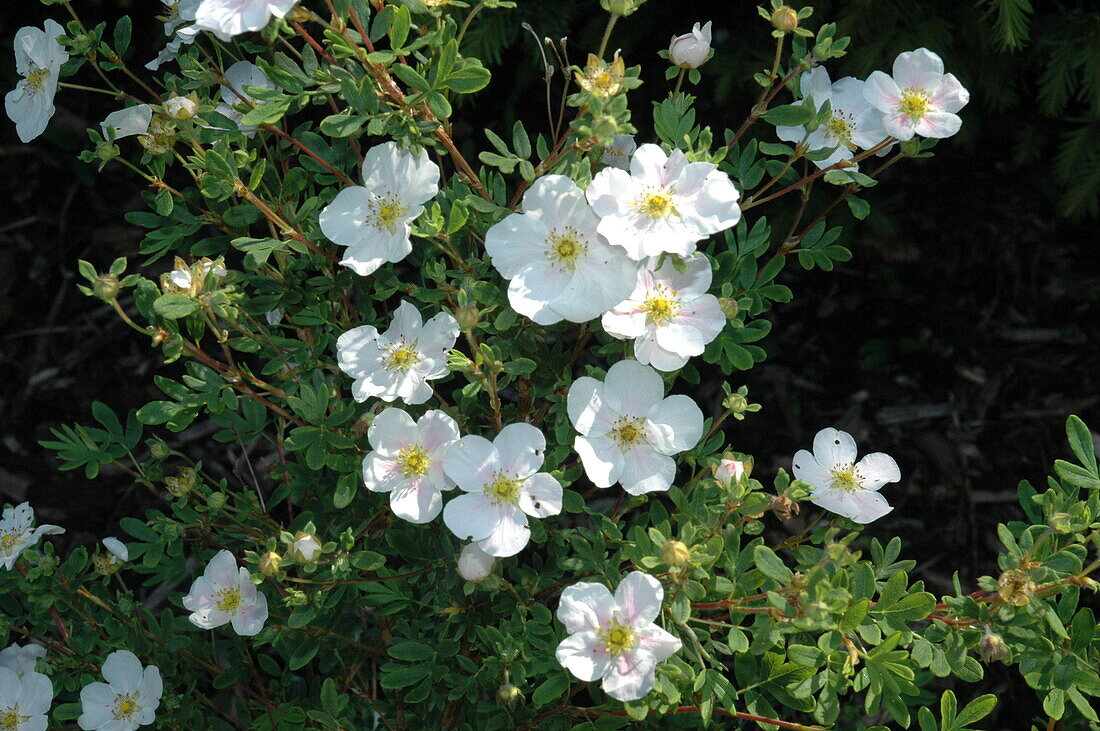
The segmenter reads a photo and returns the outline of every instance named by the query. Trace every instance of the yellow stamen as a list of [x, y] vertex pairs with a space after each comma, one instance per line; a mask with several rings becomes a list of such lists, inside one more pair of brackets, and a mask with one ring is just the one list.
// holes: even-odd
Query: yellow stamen
[[612, 438], [622, 446], [630, 446], [646, 442], [646, 431], [643, 419], [639, 418], [630, 419], [626, 417], [621, 417], [614, 425], [611, 430]]
[[15, 534], [5, 534], [0, 537], [0, 551], [7, 553], [14, 549], [20, 537]]
[[838, 114], [833, 116], [825, 126], [825, 130], [827, 134], [837, 140], [841, 145], [850, 150], [855, 150], [855, 145], [852, 138], [854, 129], [854, 125], [852, 121]]
[[236, 612], [240, 607], [243, 602], [243, 598], [239, 589], [235, 587], [228, 587], [220, 590], [214, 595], [218, 597], [216, 604], [217, 608], [222, 611], [232, 613]]
[[860, 476], [852, 465], [848, 464], [831, 469], [832, 487], [841, 489], [848, 492], [851, 492], [864, 489], [862, 485]]
[[643, 305], [647, 312], [647, 322], [659, 326], [665, 325], [673, 320], [679, 312], [679, 300], [673, 296], [676, 292], [666, 293], [663, 289], [659, 289], [644, 300]]
[[408, 478], [422, 476], [427, 474], [431, 464], [431, 460], [427, 452], [421, 446], [410, 444], [399, 452], [396, 461], [404, 477]]
[[598, 636], [598, 642], [608, 654], [619, 655], [631, 649], [635, 642], [634, 632], [631, 627], [613, 622], [599, 631]]
[[411, 344], [405, 344], [391, 351], [383, 358], [383, 364], [386, 369], [401, 372], [406, 371], [421, 360], [421, 356], [415, 348], [415, 343]]
[[370, 202], [370, 212], [365, 221], [378, 229], [385, 229], [392, 233], [396, 233], [399, 224], [407, 215], [408, 209], [404, 206], [392, 194], [374, 199]]
[[12, 707], [8, 709], [0, 718], [0, 729], [17, 729], [31, 717], [23, 716], [18, 713], [17, 708]]
[[662, 219], [677, 215], [670, 190], [664, 189], [658, 189], [647, 193], [635, 203], [640, 213], [652, 219]]
[[520, 482], [509, 478], [502, 474], [498, 474], [494, 480], [486, 489], [486, 494], [497, 504], [508, 503], [514, 505], [518, 503]]
[[132, 694], [130, 695], [119, 695], [116, 701], [117, 705], [114, 715], [114, 720], [123, 720], [131, 718], [140, 709]]
[[550, 260], [560, 263], [567, 269], [571, 271], [575, 270], [580, 256], [586, 252], [587, 246], [580, 238], [575, 230], [568, 229], [560, 233], [556, 230], [552, 230], [547, 240], [548, 246], [547, 255]]
[[902, 91], [898, 106], [900, 111], [910, 117], [912, 121], [916, 122], [923, 118], [930, 110], [930, 95], [922, 88], [907, 88]]

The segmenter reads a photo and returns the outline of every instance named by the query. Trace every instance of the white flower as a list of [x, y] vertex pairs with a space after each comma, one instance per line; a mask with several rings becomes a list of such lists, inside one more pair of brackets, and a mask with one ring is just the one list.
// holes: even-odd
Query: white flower
[[933, 138], [944, 138], [956, 134], [963, 123], [957, 113], [969, 102], [969, 93], [952, 74], [944, 74], [943, 62], [939, 56], [924, 47], [914, 51], [901, 53], [894, 61], [892, 77], [881, 71], [874, 71], [865, 83], [864, 93], [869, 103], [884, 114], [884, 128], [888, 134], [900, 140], [908, 140], [915, 135]]
[[384, 263], [400, 261], [411, 252], [411, 224], [424, 210], [423, 204], [436, 196], [440, 177], [439, 167], [429, 159], [425, 150], [419, 149], [415, 154], [398, 148], [394, 142], [387, 142], [373, 147], [365, 153], [362, 168], [364, 185], [343, 189], [320, 214], [319, 223], [323, 234], [336, 244], [348, 247], [341, 264], [364, 276], [371, 274]]
[[178, 96], [171, 96], [164, 104], [165, 112], [172, 118], [178, 120], [184, 120], [189, 119], [195, 116], [199, 110], [199, 105], [197, 101], [188, 97]]
[[8, 731], [45, 731], [49, 725], [46, 715], [49, 711], [53, 698], [53, 688], [51, 680], [46, 675], [35, 672], [27, 672], [20, 676], [6, 667], [0, 667], [0, 727]]
[[195, 580], [183, 601], [184, 607], [192, 612], [188, 620], [202, 629], [212, 629], [230, 622], [237, 635], [254, 636], [261, 630], [268, 616], [267, 598], [252, 582], [250, 572], [244, 567], [239, 568], [233, 554], [226, 550], [221, 550], [211, 559], [202, 576]]
[[152, 71], [157, 71], [162, 64], [175, 57], [182, 45], [192, 43], [199, 32], [198, 27], [194, 23], [197, 10], [202, 0], [160, 0], [167, 8], [167, 13], [163, 16], [165, 35], [171, 38], [165, 48], [160, 52], [156, 58], [146, 64], [146, 68]]
[[740, 217], [739, 194], [730, 179], [713, 164], [705, 162], [689, 162], [681, 151], [675, 149], [669, 156], [656, 144], [644, 144], [637, 149], [631, 161], [629, 172], [615, 168], [606, 168], [598, 172], [585, 193], [597, 216], [602, 217], [597, 230], [612, 244], [623, 247], [631, 258], [637, 260], [667, 252], [685, 256], [694, 252], [697, 242], [736, 224]]
[[322, 553], [322, 545], [316, 536], [305, 532], [300, 532], [295, 535], [295, 539], [291, 545], [291, 554], [294, 559], [300, 563], [306, 564], [315, 563]]
[[697, 254], [685, 260], [686, 271], [681, 275], [669, 260], [656, 272], [640, 269], [634, 292], [624, 301], [615, 306], [602, 317], [602, 325], [609, 334], [621, 339], [634, 338], [634, 355], [640, 361], [662, 371], [670, 371], [683, 367], [691, 357], [702, 354], [707, 343], [713, 341], [725, 326], [726, 318], [716, 297], [706, 293], [711, 283], [712, 273], [709, 261], [705, 255]]
[[36, 671], [37, 660], [45, 657], [47, 653], [46, 648], [39, 645], [31, 644], [23, 646], [13, 644], [0, 651], [0, 668], [6, 668], [20, 677], [27, 673], [32, 673]]
[[504, 558], [519, 553], [529, 541], [528, 517], [543, 518], [559, 514], [562, 507], [562, 485], [548, 473], [538, 471], [544, 461], [545, 437], [539, 429], [527, 423], [516, 423], [505, 426], [492, 442], [479, 436], [465, 436], [449, 448], [444, 459], [444, 471], [465, 493], [447, 503], [442, 514], [447, 527], [460, 539], [473, 541], [488, 555]]
[[676, 66], [684, 68], [697, 68], [706, 62], [711, 54], [711, 43], [712, 39], [711, 28], [712, 24], [709, 20], [701, 28], [699, 23], [695, 23], [691, 32], [673, 38], [668, 49], [670, 61]]
[[484, 552], [477, 543], [469, 543], [461, 550], [457, 564], [457, 571], [465, 581], [478, 582], [488, 577], [492, 572], [496, 562], [496, 558]]
[[612, 365], [603, 382], [587, 376], [579, 378], [569, 387], [567, 408], [570, 420], [580, 434], [574, 441], [574, 446], [581, 458], [587, 477], [598, 487], [608, 487], [618, 482], [627, 493], [634, 495], [668, 490], [675, 476], [676, 465], [671, 456], [695, 447], [702, 435], [704, 416], [691, 397], [683, 395], [664, 396], [664, 384], [657, 372], [637, 361], [625, 360]]
[[55, 535], [64, 533], [65, 529], [58, 526], [45, 524], [33, 529], [34, 512], [26, 501], [14, 507], [4, 509], [0, 523], [0, 563], [8, 570], [12, 569], [16, 561], [23, 551], [35, 545], [42, 535]]
[[458, 440], [460, 435], [457, 423], [443, 411], [429, 410], [416, 422], [406, 411], [389, 407], [376, 417], [366, 433], [373, 450], [363, 460], [362, 471], [366, 487], [373, 492], [389, 492], [391, 509], [399, 518], [415, 523], [426, 523], [438, 516], [443, 506], [442, 491], [453, 489], [454, 484], [444, 473], [443, 459], [448, 448]]
[[129, 560], [129, 553], [126, 545], [114, 537], [104, 538], [102, 542], [109, 552], [120, 561], [124, 562]]
[[612, 145], [605, 150], [600, 160], [600, 164], [611, 166], [625, 171], [629, 171], [630, 160], [637, 148], [637, 144], [633, 135], [615, 134], [613, 140]]
[[601, 583], [579, 582], [563, 590], [556, 615], [570, 635], [557, 646], [556, 655], [557, 661], [580, 680], [590, 682], [602, 678], [602, 688], [611, 697], [624, 702], [641, 699], [654, 687], [656, 665], [678, 651], [683, 646], [679, 639], [655, 624], [660, 614], [664, 595], [663, 587], [657, 579], [643, 572], [633, 571], [619, 585], [614, 596]]
[[101, 541], [106, 549], [106, 554], [93, 556], [93, 563], [96, 571], [104, 575], [111, 575], [117, 572], [125, 562], [129, 560], [129, 552], [127, 546], [116, 538], [108, 537]]
[[271, 89], [279, 88], [254, 64], [247, 61], [238, 61], [229, 67], [223, 74], [228, 84], [220, 86], [223, 103], [214, 108], [216, 112], [232, 120], [247, 137], [253, 137], [257, 128], [241, 125], [241, 120], [252, 105], [261, 106], [270, 102], [255, 99], [246, 93], [245, 87], [253, 87]]
[[360, 403], [373, 396], [391, 402], [398, 398], [410, 405], [423, 403], [431, 396], [432, 390], [427, 381], [441, 378], [447, 374], [447, 355], [458, 337], [459, 327], [453, 316], [440, 312], [424, 323], [416, 307], [402, 299], [392, 318], [390, 328], [382, 334], [374, 326], [360, 326], [342, 334], [337, 341], [339, 367], [354, 380], [352, 395]]
[[246, 32], [262, 30], [269, 22], [272, 16], [282, 19], [298, 0], [202, 0], [195, 14], [196, 24], [200, 29], [210, 31], [222, 41], [231, 41], [232, 37]]
[[870, 453], [856, 463], [857, 450], [856, 443], [850, 434], [833, 428], [825, 428], [815, 436], [812, 454], [804, 449], [796, 453], [793, 462], [793, 473], [796, 478], [809, 484], [813, 489], [810, 499], [814, 504], [861, 524], [867, 524], [887, 514], [893, 509], [878, 492], [887, 483], [898, 482], [901, 478], [900, 471], [894, 459], [883, 453]]
[[61, 66], [69, 59], [68, 51], [55, 39], [66, 34], [64, 29], [53, 20], [46, 20], [42, 30], [31, 27], [23, 27], [15, 34], [14, 47], [17, 73], [23, 78], [14, 89], [5, 96], [5, 109], [8, 116], [16, 125], [16, 132], [23, 143], [31, 141], [42, 133], [55, 112], [53, 101], [56, 93]]
[[129, 650], [118, 650], [107, 656], [102, 668], [103, 677], [107, 682], [93, 682], [84, 687], [80, 694], [82, 713], [77, 722], [82, 730], [131, 731], [154, 722], [163, 690], [162, 680], [158, 667], [151, 665], [143, 668], [139, 659]]
[[887, 138], [887, 134], [883, 127], [883, 115], [868, 102], [864, 94], [864, 82], [849, 76], [832, 83], [826, 68], [819, 66], [801, 75], [800, 84], [803, 98], [812, 98], [814, 110], [820, 110], [827, 100], [830, 104], [832, 117], [807, 135], [805, 127], [777, 127], [776, 132], [780, 139], [800, 144], [804, 139], [809, 151], [827, 148], [837, 148], [830, 156], [822, 160], [812, 161], [820, 168], [829, 167], [842, 160], [851, 158], [856, 149], [870, 149]]
[[513, 213], [490, 228], [486, 235], [485, 248], [497, 270], [509, 281], [508, 298], [513, 309], [543, 326], [565, 320], [580, 323], [596, 318], [629, 295], [636, 279], [636, 267], [622, 249], [610, 246], [597, 231], [599, 220], [587, 203], [583, 192], [570, 178], [560, 175], [546, 175], [535, 181], [523, 196], [523, 213]]
[[147, 104], [139, 104], [110, 113], [100, 124], [104, 139], [109, 138], [109, 130], [114, 130], [114, 139], [120, 139], [124, 137], [136, 135], [144, 135], [148, 132], [152, 118], [153, 111], [151, 106]]

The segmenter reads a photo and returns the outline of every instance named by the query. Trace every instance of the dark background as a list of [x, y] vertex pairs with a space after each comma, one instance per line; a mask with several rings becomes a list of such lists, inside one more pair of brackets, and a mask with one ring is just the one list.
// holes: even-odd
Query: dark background
[[[812, 30], [825, 18], [840, 19], [840, 33], [853, 35], [853, 54], [829, 65], [833, 78], [889, 68], [896, 53], [927, 44], [972, 92], [961, 134], [937, 146], [936, 158], [898, 163], [867, 196], [874, 208], [868, 222], [848, 221], [842, 206], [833, 223], [850, 222], [848, 243], [855, 257], [832, 272], [802, 272], [794, 262], [780, 278], [796, 292], [794, 302], [774, 309], [766, 363], [729, 379], [734, 386], [744, 383], [764, 410], [727, 429], [731, 448], [757, 455], [757, 473], [765, 482], [825, 425], [853, 432], [863, 451], [888, 451], [902, 467], [903, 481], [883, 492], [897, 509], [866, 531], [884, 539], [900, 534], [932, 592], [949, 593], [954, 570], [970, 590], [977, 575], [996, 571], [996, 523], [1022, 517], [1015, 498], [1019, 479], [1042, 485], [1054, 459], [1067, 455], [1062, 425], [1071, 412], [1097, 425], [1100, 285], [1094, 218], [1100, 167], [1090, 146], [1068, 146], [1096, 122], [1099, 89], [1055, 75], [1058, 52], [1100, 58], [1100, 14], [1092, 3], [1040, 3], [1028, 42], [1015, 51], [998, 46], [996, 20], [982, 3], [865, 1], [818, 4]], [[49, 131], [30, 145], [21, 145], [7, 119], [0, 121], [0, 196], [7, 213], [0, 221], [0, 502], [30, 499], [42, 520], [69, 526], [64, 542], [88, 545], [116, 531], [119, 517], [141, 513], [151, 499], [116, 472], [88, 482], [81, 473], [62, 473], [38, 442], [60, 423], [90, 422], [89, 403], [101, 399], [120, 412], [156, 398], [153, 373], [177, 374], [180, 365], [162, 366], [145, 339], [128, 330], [105, 305], [75, 290], [75, 262], [82, 257], [103, 268], [117, 256], [136, 254], [140, 233], [122, 219], [125, 211], [143, 208], [136, 179], [116, 164], [98, 174], [75, 158], [87, 143], [84, 132], [117, 107], [111, 97], [61, 90]], [[658, 51], [696, 20], [713, 19], [717, 49], [697, 88], [699, 116], [717, 130], [740, 125], [757, 94], [750, 75], [769, 63], [774, 46], [753, 2], [651, 2], [619, 23], [610, 47], [622, 47], [629, 65], [642, 64], [645, 84], [632, 95], [640, 142], [653, 138], [648, 103], [668, 92]], [[480, 128], [507, 131], [520, 115], [532, 132], [545, 131], [544, 92], [535, 42], [517, 27], [525, 19], [543, 36], [570, 36], [571, 62], [596, 47], [606, 17], [590, 2], [528, 2], [515, 11], [485, 11], [469, 38], [468, 52], [477, 56], [488, 42], [505, 44], [490, 88], [457, 113], [456, 137], [468, 150], [481, 145]], [[995, 724], [1004, 729], [1024, 728], [1041, 710], [1014, 670], [991, 666], [981, 689], [1014, 699], [998, 708]], [[18, 26], [65, 19], [63, 8], [23, 1], [0, 7], [0, 74], [6, 91], [15, 85], [10, 39]], [[135, 69], [154, 54], [163, 40], [149, 1], [135, 15]], [[173, 444], [207, 462], [217, 462], [201, 427], [173, 437]], [[85, 21], [117, 18], [132, 2], [80, 2]], [[781, 231], [786, 199], [752, 210], [750, 219], [766, 214]], [[1056, 82], [1067, 87], [1060, 108], [1048, 88]], [[770, 142], [772, 129], [760, 122], [752, 132]]]

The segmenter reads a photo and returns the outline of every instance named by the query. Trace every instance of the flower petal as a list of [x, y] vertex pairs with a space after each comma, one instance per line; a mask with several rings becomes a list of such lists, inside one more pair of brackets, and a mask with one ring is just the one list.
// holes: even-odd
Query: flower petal
[[852, 436], [846, 432], [831, 428], [825, 428], [818, 432], [814, 439], [813, 448], [813, 453], [819, 464], [826, 469], [832, 469], [841, 465], [850, 465], [855, 462], [857, 454], [857, 446]]
[[635, 627], [641, 627], [653, 623], [659, 615], [664, 596], [663, 586], [655, 577], [640, 571], [633, 571], [622, 580], [615, 593], [615, 597], [618, 609], [618, 615], [625, 623]]
[[416, 423], [410, 415], [402, 409], [391, 407], [383, 411], [375, 417], [368, 430], [367, 435], [369, 443], [378, 454], [389, 458], [393, 458], [410, 444], [418, 442], [418, 432]]
[[131, 652], [127, 650], [118, 650], [108, 655], [102, 668], [103, 677], [117, 693], [128, 694], [137, 691], [141, 683], [143, 670], [139, 659]]
[[471, 493], [458, 496], [448, 502], [443, 510], [444, 523], [453, 534], [462, 540], [480, 541], [488, 537], [496, 528], [499, 510], [486, 495], [478, 493]]
[[650, 409], [647, 415], [647, 430], [656, 448], [664, 454], [671, 455], [691, 449], [697, 444], [702, 435], [704, 419], [703, 413], [693, 399], [685, 395], [673, 395], [664, 399]]
[[496, 446], [484, 438], [473, 434], [462, 438], [449, 447], [444, 457], [444, 469], [447, 476], [466, 492], [480, 493], [501, 468], [501, 458]]
[[792, 469], [795, 478], [803, 481], [815, 488], [827, 488], [832, 482], [832, 477], [828, 469], [820, 465], [812, 453], [806, 450], [799, 450], [793, 458]]
[[601, 687], [610, 697], [624, 702], [641, 699], [651, 691], [655, 683], [655, 675], [656, 659], [651, 653], [636, 650], [617, 656], [605, 676]]
[[559, 663], [580, 680], [587, 682], [591, 682], [601, 678], [608, 670], [611, 659], [605, 650], [600, 646], [597, 633], [593, 631], [585, 631], [572, 634], [563, 640], [556, 649], [555, 656]]
[[618, 480], [627, 494], [638, 495], [656, 491], [667, 491], [675, 477], [676, 464], [673, 459], [648, 446], [635, 446], [628, 450], [623, 456], [623, 468]]
[[876, 491], [886, 484], [900, 481], [901, 477], [900, 470], [894, 458], [884, 453], [876, 452], [865, 455], [856, 465], [857, 474], [861, 477], [861, 485], [865, 490]]
[[530, 539], [530, 529], [527, 524], [527, 516], [517, 507], [510, 505], [502, 505], [499, 510], [496, 524], [491, 534], [478, 542], [479, 547], [489, 555], [501, 558], [517, 555], [526, 546]]
[[654, 369], [632, 360], [623, 360], [614, 364], [608, 371], [605, 379], [604, 394], [608, 407], [618, 414], [631, 417], [645, 417], [650, 409], [660, 402], [664, 395], [664, 381]]
[[588, 631], [594, 632], [612, 620], [616, 609], [616, 602], [608, 588], [602, 584], [593, 582], [578, 582], [566, 588], [561, 595], [556, 615], [570, 634]]
[[577, 436], [574, 441], [574, 447], [581, 459], [587, 477], [595, 486], [603, 488], [609, 487], [620, 480], [625, 463], [620, 449], [610, 438], [602, 436], [598, 437], [587, 437]]
[[524, 482], [520, 489], [518, 506], [527, 515], [537, 518], [544, 518], [559, 514], [562, 509], [562, 502], [563, 490], [560, 482], [548, 473], [541, 472], [533, 475]]
[[535, 474], [543, 464], [546, 440], [541, 430], [529, 423], [517, 422], [505, 426], [495, 438], [493, 444], [500, 456], [500, 468], [510, 476], [524, 478]]
[[657, 662], [663, 661], [678, 651], [682, 648], [682, 641], [678, 638], [655, 624], [636, 629], [636, 637], [637, 647], [652, 654]]

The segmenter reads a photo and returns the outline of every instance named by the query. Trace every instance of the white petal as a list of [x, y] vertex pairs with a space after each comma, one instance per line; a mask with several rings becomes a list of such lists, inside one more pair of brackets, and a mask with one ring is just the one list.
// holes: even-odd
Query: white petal
[[830, 469], [842, 465], [850, 465], [855, 462], [857, 454], [857, 446], [852, 436], [846, 432], [831, 428], [825, 428], [818, 432], [814, 439], [813, 452], [818, 463], [823, 467]]
[[80, 728], [88, 730], [101, 728], [113, 719], [113, 707], [118, 694], [105, 683], [94, 682], [82, 687], [80, 698], [82, 713], [78, 720]]
[[656, 491], [667, 491], [675, 477], [676, 467], [675, 461], [670, 457], [662, 454], [648, 446], [635, 446], [625, 453], [623, 460], [623, 468], [618, 480], [627, 494], [638, 495]]
[[158, 704], [163, 692], [163, 684], [159, 668], [151, 665], [145, 668], [143, 672], [142, 681], [139, 688], [139, 694], [144, 701], [155, 709], [155, 705]]
[[147, 134], [152, 117], [152, 109], [150, 105], [140, 104], [116, 111], [108, 115], [100, 125], [105, 139], [108, 135], [108, 128], [114, 128], [116, 140], [127, 136]]
[[444, 523], [453, 534], [462, 540], [480, 541], [488, 537], [496, 528], [499, 510], [486, 495], [473, 493], [460, 495], [449, 501], [445, 506], [443, 512]]
[[960, 117], [954, 114], [945, 112], [927, 112], [915, 126], [915, 133], [924, 137], [939, 139], [953, 136], [961, 129], [962, 121]]
[[607, 407], [604, 396], [604, 384], [593, 378], [586, 376], [579, 378], [570, 385], [567, 396], [567, 410], [571, 422], [582, 436], [594, 435], [599, 436], [607, 433], [617, 415]]
[[516, 555], [526, 546], [530, 539], [530, 530], [527, 524], [527, 516], [519, 508], [509, 505], [501, 505], [498, 514], [496, 524], [491, 534], [477, 543], [487, 554], [500, 558]]
[[831, 467], [822, 467], [812, 453], [806, 450], [799, 450], [793, 458], [792, 469], [795, 478], [803, 481], [815, 488], [825, 488], [832, 484], [832, 477], [829, 471]]
[[560, 483], [554, 477], [547, 473], [538, 473], [533, 475], [524, 482], [520, 489], [518, 505], [523, 512], [530, 516], [538, 518], [544, 518], [561, 513], [563, 491]]
[[238, 567], [236, 559], [230, 551], [224, 549], [217, 552], [208, 564], [204, 572], [204, 576], [215, 589], [231, 586], [235, 584], [238, 574]]
[[653, 655], [644, 651], [636, 650], [617, 656], [603, 680], [602, 688], [612, 698], [626, 702], [640, 699], [651, 691], [655, 683], [655, 673], [656, 661]]
[[893, 65], [893, 77], [899, 87], [930, 90], [939, 84], [944, 70], [943, 62], [939, 56], [926, 48], [921, 48], [914, 51], [901, 53], [896, 58]]
[[523, 478], [534, 474], [543, 464], [546, 445], [545, 437], [539, 428], [527, 423], [520, 422], [506, 425], [492, 442], [500, 457], [500, 466], [508, 475]]
[[444, 469], [447, 476], [465, 491], [480, 493], [501, 468], [500, 454], [494, 445], [485, 438], [474, 435], [465, 436], [448, 448], [444, 458]]
[[568, 587], [562, 592], [556, 615], [565, 627], [567, 632], [571, 634], [587, 631], [595, 631], [612, 620], [616, 607], [615, 599], [605, 585], [593, 582], [578, 582]]
[[649, 432], [655, 446], [664, 453], [670, 455], [692, 449], [702, 436], [704, 419], [702, 412], [694, 400], [685, 395], [673, 395], [664, 399], [648, 411]]
[[608, 408], [619, 414], [632, 417], [644, 417], [652, 407], [661, 401], [664, 395], [664, 383], [660, 376], [654, 369], [632, 360], [624, 360], [616, 363], [609, 369], [605, 379], [604, 394]]
[[865, 97], [870, 104], [881, 112], [888, 113], [893, 112], [897, 107], [900, 100], [901, 90], [893, 78], [881, 71], [875, 71], [865, 80], [864, 91]]
[[409, 445], [418, 441], [418, 433], [416, 424], [411, 416], [406, 412], [400, 409], [391, 407], [386, 409], [376, 416], [369, 428], [367, 434], [369, 443], [381, 455], [392, 458]]
[[426, 477], [414, 480], [408, 480], [391, 492], [390, 505], [395, 515], [407, 521], [417, 524], [427, 523], [433, 520], [443, 509], [442, 493], [428, 482]]
[[663, 661], [682, 648], [682, 643], [680, 639], [655, 624], [636, 629], [636, 639], [638, 648], [646, 651], [654, 656], [657, 662]]
[[445, 448], [459, 439], [460, 435], [459, 427], [455, 420], [441, 410], [428, 410], [420, 419], [416, 425], [420, 443], [426, 451], [432, 454]]
[[255, 603], [240, 610], [233, 618], [231, 622], [234, 630], [239, 636], [254, 636], [260, 632], [268, 617], [268, 607], [265, 594], [258, 593]]
[[654, 622], [660, 613], [664, 595], [663, 585], [654, 577], [641, 571], [633, 571], [625, 577], [616, 590], [615, 597], [620, 616], [625, 623], [635, 627], [641, 627]]
[[900, 481], [901, 477], [900, 470], [895, 460], [885, 453], [876, 452], [865, 455], [856, 465], [856, 471], [860, 478], [860, 485], [867, 490], [876, 491], [886, 484]]
[[621, 451], [611, 439], [606, 437], [595, 437], [589, 438], [578, 436], [574, 442], [574, 447], [581, 459], [587, 477], [595, 486], [603, 488], [609, 487], [616, 482], [620, 481], [625, 462]]
[[131, 652], [127, 650], [120, 650], [111, 653], [106, 659], [102, 668], [102, 675], [117, 693], [129, 694], [138, 690], [142, 680], [142, 666], [138, 658]]
[[893, 508], [880, 493], [868, 491], [856, 491], [851, 494], [851, 499], [857, 509], [856, 515], [849, 516], [855, 523], [866, 524], [878, 519], [891, 512]]
[[601, 678], [608, 670], [611, 658], [601, 646], [596, 631], [586, 631], [573, 634], [563, 640], [556, 649], [555, 656], [559, 663], [580, 680], [587, 682], [591, 682]]

